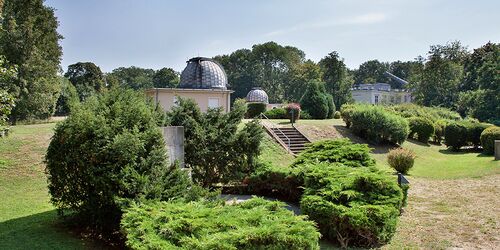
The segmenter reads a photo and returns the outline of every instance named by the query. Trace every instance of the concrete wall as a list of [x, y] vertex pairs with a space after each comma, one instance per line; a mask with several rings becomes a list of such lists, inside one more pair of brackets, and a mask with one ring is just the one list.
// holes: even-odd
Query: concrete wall
[[174, 164], [177, 161], [182, 169], [185, 167], [184, 154], [184, 127], [180, 126], [169, 126], [167, 127], [161, 127], [162, 131], [168, 158], [168, 161], [170, 165]]
[[163, 89], [152, 89], [146, 90], [146, 95], [152, 98], [156, 102], [160, 104], [165, 111], [169, 111], [175, 104], [176, 96], [184, 98], [189, 98], [195, 100], [199, 107], [202, 112], [206, 112], [209, 106], [209, 101], [213, 101], [218, 100], [219, 107], [222, 107], [225, 112], [229, 112], [230, 108], [230, 94], [233, 92], [228, 90], [196, 89], [179, 89], [167, 88]]

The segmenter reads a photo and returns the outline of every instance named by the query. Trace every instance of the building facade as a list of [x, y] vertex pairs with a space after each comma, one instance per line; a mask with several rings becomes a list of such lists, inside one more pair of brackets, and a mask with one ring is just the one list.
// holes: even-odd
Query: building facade
[[355, 85], [351, 90], [353, 98], [355, 102], [375, 104], [389, 104], [410, 103], [413, 99], [411, 91], [402, 89], [391, 89], [390, 84], [384, 83], [376, 83], [374, 84], [367, 84]]

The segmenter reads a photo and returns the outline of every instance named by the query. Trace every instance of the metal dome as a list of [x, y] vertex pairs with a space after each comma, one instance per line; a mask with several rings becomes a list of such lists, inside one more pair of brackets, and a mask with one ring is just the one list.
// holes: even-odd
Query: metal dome
[[180, 88], [200, 89], [227, 89], [227, 77], [221, 65], [209, 58], [197, 57], [187, 60], [187, 65], [181, 74], [180, 79]]
[[246, 98], [247, 102], [256, 102], [268, 104], [268, 96], [266, 92], [260, 88], [258, 87], [254, 87], [256, 88], [252, 88], [252, 90], [248, 93]]

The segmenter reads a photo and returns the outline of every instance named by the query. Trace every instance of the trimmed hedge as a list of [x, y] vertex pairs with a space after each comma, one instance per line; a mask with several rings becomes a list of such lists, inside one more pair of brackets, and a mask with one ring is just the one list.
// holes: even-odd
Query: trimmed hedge
[[467, 124], [467, 142], [471, 145], [477, 148], [481, 145], [481, 140], [480, 138], [483, 131], [493, 125], [486, 123], [477, 123], [474, 122]]
[[354, 113], [355, 109], [356, 106], [353, 104], [345, 104], [341, 106], [341, 111], [340, 109], [341, 116], [345, 123], [346, 123], [346, 127], [349, 128], [351, 127], [352, 119], [352, 114]]
[[434, 130], [433, 141], [436, 143], [441, 144], [442, 140], [443, 140], [445, 128], [448, 123], [448, 121], [446, 120], [439, 120], [434, 123]]
[[413, 138], [415, 134], [417, 137], [418, 141], [425, 143], [427, 143], [432, 135], [433, 135], [435, 131], [435, 127], [433, 122], [430, 120], [426, 118], [418, 117], [412, 117], [408, 119], [410, 131], [408, 138]]
[[249, 194], [280, 198], [278, 199], [294, 202], [299, 202], [303, 190], [301, 187], [303, 183], [303, 180], [299, 178], [298, 170], [287, 167], [275, 167], [268, 164], [261, 164], [254, 173], [245, 179], [243, 183], [247, 185], [248, 191]]
[[466, 125], [464, 123], [456, 122], [452, 122], [446, 125], [444, 136], [445, 134], [445, 145], [452, 148], [452, 149], [457, 151], [458, 150], [463, 146], [465, 146], [467, 142], [467, 133], [468, 129]]
[[151, 202], [134, 205], [127, 210], [123, 217], [122, 228], [126, 235], [126, 245], [132, 249], [228, 249], [319, 249], [319, 239], [320, 235], [316, 230], [314, 222], [308, 221], [306, 216], [297, 216], [283, 207], [287, 204], [280, 202], [267, 201], [261, 198], [254, 198], [247, 201], [233, 205], [226, 205], [222, 202], [199, 202], [183, 203]]
[[289, 118], [287, 116], [286, 110], [283, 108], [273, 108], [275, 109], [271, 109], [264, 112], [264, 115], [270, 119], [285, 119]]
[[264, 103], [247, 103], [247, 108], [246, 117], [249, 118], [254, 118], [265, 112], [266, 110], [267, 105]]
[[496, 126], [491, 126], [493, 127], [486, 128], [481, 134], [480, 138], [482, 147], [483, 147], [483, 152], [486, 154], [493, 154], [494, 152], [494, 141], [496, 140], [500, 140], [500, 127]]
[[386, 111], [381, 106], [363, 105], [354, 105], [353, 111], [349, 113], [352, 131], [359, 136], [368, 140], [374, 143], [379, 143], [385, 141], [393, 143], [402, 144], [408, 136], [409, 132], [409, 126], [407, 120], [399, 116]]

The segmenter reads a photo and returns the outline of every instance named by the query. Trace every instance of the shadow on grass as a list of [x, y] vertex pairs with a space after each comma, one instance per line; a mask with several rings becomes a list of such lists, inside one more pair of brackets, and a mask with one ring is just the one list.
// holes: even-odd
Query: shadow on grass
[[428, 143], [421, 142], [417, 140], [409, 138], [406, 140], [412, 143], [416, 144], [420, 146], [430, 147], [431, 145]]
[[106, 245], [80, 238], [68, 231], [59, 221], [56, 210], [49, 211], [0, 222], [0, 249], [109, 249]]
[[481, 157], [489, 157], [488, 155], [484, 155], [482, 152], [482, 150], [478, 148], [474, 148], [470, 147], [471, 148], [467, 148], [461, 149], [457, 151], [450, 148], [444, 149], [440, 149], [439, 152], [443, 154], [454, 155], [475, 154], [479, 154], [476, 156]]

